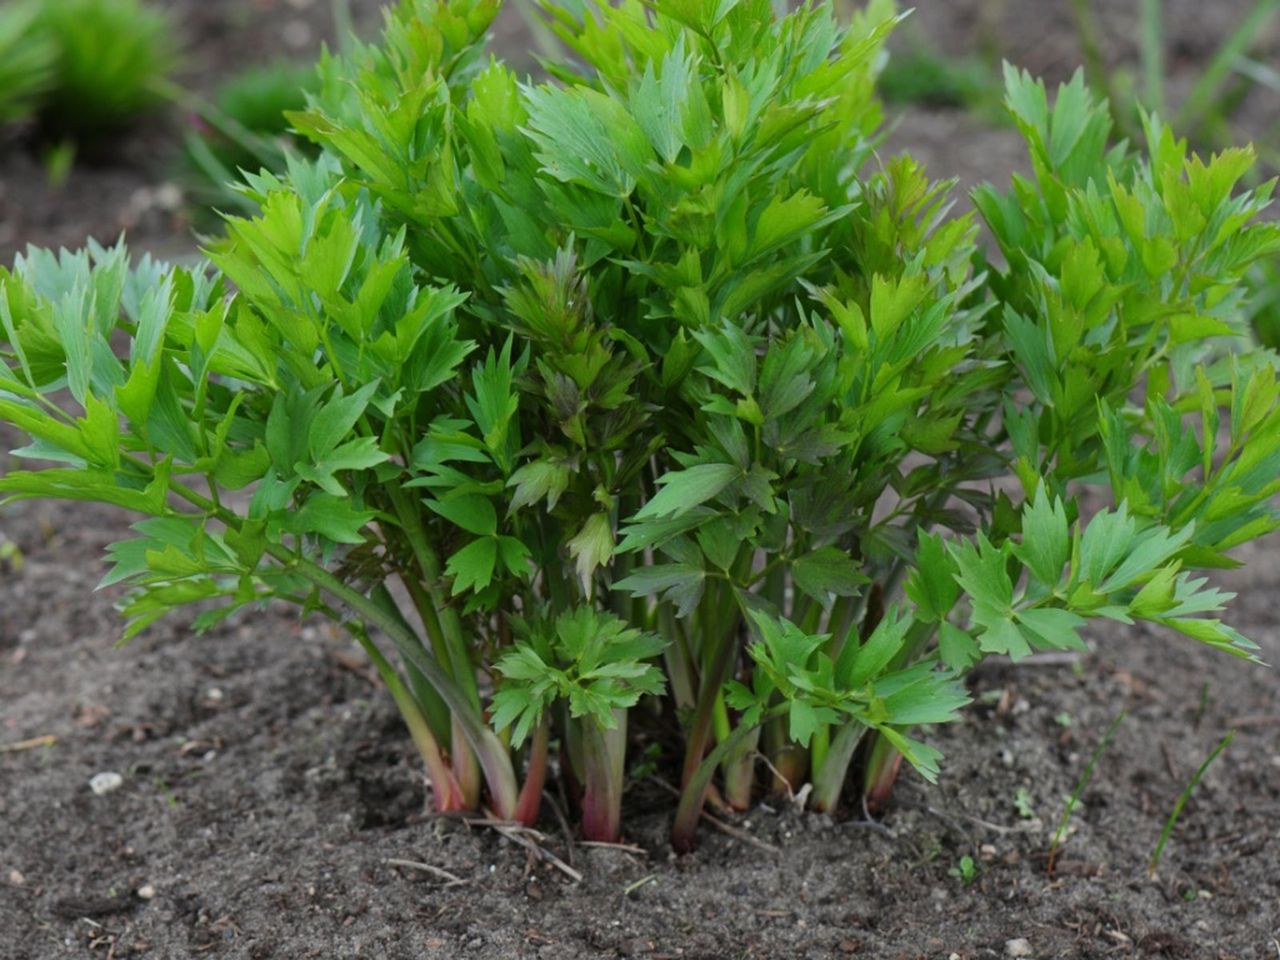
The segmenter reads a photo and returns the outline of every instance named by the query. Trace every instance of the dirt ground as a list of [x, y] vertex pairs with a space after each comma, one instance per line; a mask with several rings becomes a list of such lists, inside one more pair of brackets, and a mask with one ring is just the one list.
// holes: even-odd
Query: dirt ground
[[[105, 545], [126, 535], [128, 518], [94, 507], [18, 503], [0, 511], [0, 535], [22, 548], [22, 569], [0, 568], [0, 960], [83, 958], [382, 958], [507, 960], [635, 957], [722, 960], [989, 958], [1149, 957], [1272, 960], [1280, 956], [1280, 682], [1276, 675], [1169, 636], [1119, 627], [1092, 636], [1093, 653], [1075, 663], [987, 664], [971, 678], [975, 703], [962, 722], [932, 735], [947, 757], [936, 789], [906, 774], [883, 821], [809, 816], [778, 802], [734, 821], [736, 837], [705, 828], [697, 853], [675, 859], [665, 845], [672, 801], [649, 780], [628, 786], [626, 849], [576, 845], [548, 811], [544, 845], [582, 875], [578, 882], [491, 829], [423, 815], [423, 784], [411, 745], [384, 693], [370, 682], [350, 644], [281, 610], [242, 616], [201, 638], [174, 619], [120, 650], [112, 590], [95, 593]], [[181, 253], [193, 248], [181, 210], [154, 202], [168, 179], [163, 125], [126, 138], [117, 165], [77, 169], [61, 192], [44, 188], [39, 162], [19, 149], [0, 159], [0, 257], [28, 242], [73, 244], [126, 227], [138, 247]], [[170, 0], [189, 32], [196, 83], [286, 50], [306, 57], [326, 34], [329, 5], [319, 0]], [[907, 112], [890, 143], [920, 155], [936, 176], [959, 176], [965, 185], [1003, 176], [1022, 159], [1008, 132], [962, 114]], [[1065, 75], [1076, 56], [1061, 29], [1068, 0], [1007, 1], [997, 38], [1008, 54], [1031, 68]], [[1280, 662], [1280, 542], [1274, 539], [1242, 553], [1249, 565], [1221, 578], [1240, 593], [1231, 621]], [[1178, 70], [1188, 70], [1247, 3], [1170, 3]], [[954, 50], [976, 49], [996, 3], [921, 1], [917, 29]], [[1094, 749], [1120, 710], [1129, 711], [1076, 808], [1053, 878], [1044, 869], [1052, 832]], [[1153, 880], [1146, 868], [1165, 820], [1196, 768], [1229, 729], [1239, 731], [1184, 810]], [[1123, 57], [1127, 2], [1105, 4], [1113, 49]], [[121, 775], [120, 789], [96, 796], [88, 782], [104, 771]], [[528, 53], [518, 19], [503, 22], [506, 48]], [[354, 5], [362, 24], [377, 18], [369, 3]], [[42, 736], [53, 745], [11, 749]]]

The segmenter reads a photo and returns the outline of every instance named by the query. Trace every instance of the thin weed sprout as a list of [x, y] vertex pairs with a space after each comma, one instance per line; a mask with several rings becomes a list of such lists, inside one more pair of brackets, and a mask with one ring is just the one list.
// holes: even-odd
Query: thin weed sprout
[[1093, 752], [1087, 765], [1068, 800], [1062, 816], [1054, 833], [1049, 850], [1046, 869], [1047, 875], [1052, 877], [1056, 863], [1071, 817], [1084, 791], [1092, 780], [1096, 767], [1102, 756], [1109, 747], [1127, 715], [1127, 710], [1122, 710], [1112, 721], [1098, 745]]
[[1166, 845], [1181, 814], [1196, 787], [1212, 764], [1227, 748], [1233, 740], [1237, 731], [1233, 730], [1226, 734], [1200, 765], [1180, 795], [1164, 825], [1157, 844], [1152, 855], [1147, 873], [1154, 878]]

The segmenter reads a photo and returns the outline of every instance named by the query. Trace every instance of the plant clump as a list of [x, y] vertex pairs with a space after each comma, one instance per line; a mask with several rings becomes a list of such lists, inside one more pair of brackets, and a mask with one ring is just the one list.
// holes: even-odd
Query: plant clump
[[[4, 495], [104, 501], [141, 515], [133, 538], [112, 546], [106, 584], [128, 584], [126, 640], [173, 610], [200, 603], [196, 629], [280, 599], [343, 625], [366, 651], [398, 706], [429, 773], [435, 806], [533, 822], [549, 774], [564, 776], [588, 839], [616, 840], [622, 821], [629, 730], [657, 730], [681, 773], [672, 843], [687, 850], [707, 796], [741, 809], [764, 791], [811, 787], [815, 808], [884, 801], [903, 763], [932, 781], [942, 761], [928, 728], [955, 719], [967, 701], [963, 678], [982, 658], [1081, 648], [1090, 620], [1142, 621], [1248, 659], [1257, 649], [1217, 616], [1229, 599], [1202, 572], [1232, 565], [1230, 549], [1276, 528], [1280, 430], [1275, 354], [1245, 350], [1241, 276], [1280, 249], [1280, 227], [1257, 220], [1274, 186], [1242, 187], [1254, 157], [1247, 147], [1202, 160], [1152, 116], [1142, 146], [1112, 142], [1110, 116], [1078, 79], [1057, 91], [1010, 69], [1006, 105], [1028, 144], [1033, 174], [975, 193], [976, 213], [954, 214], [950, 191], [907, 155], [880, 161], [876, 81], [896, 11], [877, 0], [842, 25], [826, 1], [777, 15], [768, 0], [546, 3], [541, 14], [565, 50], [541, 82], [520, 78], [484, 51], [494, 0], [404, 0], [388, 14], [383, 40], [322, 62], [318, 90], [290, 122], [321, 151], [242, 184], [255, 212], [232, 217], [198, 268], [130, 263], [122, 247], [59, 255], [33, 250], [0, 275], [0, 417], [31, 435], [31, 467], [0, 478]], [[979, 215], [994, 236], [998, 257], [977, 246]]]
[[161, 101], [163, 83], [178, 59], [173, 23], [164, 11], [139, 0], [14, 0], [0, 7], [0, 124], [35, 123], [45, 137], [94, 141], [138, 119]]

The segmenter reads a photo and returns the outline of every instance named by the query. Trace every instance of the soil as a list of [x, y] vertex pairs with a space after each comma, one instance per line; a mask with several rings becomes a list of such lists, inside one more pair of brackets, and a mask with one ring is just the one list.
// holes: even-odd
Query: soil
[[[21, 569], [0, 565], [0, 960], [79, 958], [380, 958], [516, 960], [527, 958], [914, 958], [1062, 957], [1275, 958], [1280, 952], [1280, 685], [1274, 673], [1162, 634], [1118, 627], [1093, 634], [1092, 653], [1075, 662], [987, 663], [970, 680], [975, 703], [962, 722], [930, 735], [947, 756], [937, 788], [906, 773], [884, 818], [814, 816], [776, 800], [732, 821], [733, 836], [705, 826], [697, 853], [676, 859], [665, 844], [672, 802], [652, 780], [632, 782], [627, 793], [627, 847], [577, 845], [548, 810], [539, 843], [581, 874], [580, 882], [490, 828], [425, 814], [422, 774], [393, 708], [350, 643], [281, 609], [244, 615], [201, 637], [174, 618], [120, 650], [113, 590], [95, 592], [105, 545], [126, 536], [128, 519], [101, 507], [18, 503], [0, 512], [0, 536], [22, 549]], [[131, 241], [145, 249], [191, 250], [181, 207], [131, 202], [136, 191], [164, 192], [164, 129], [125, 137], [116, 167], [78, 167], [60, 193], [42, 187], [39, 163], [20, 151], [0, 160], [0, 255], [28, 242], [79, 244], [87, 234], [109, 237], [130, 217]], [[308, 30], [301, 56], [326, 34], [329, 5], [316, 0], [170, 0], [187, 25], [199, 82], [275, 53]], [[889, 144], [921, 155], [934, 174], [972, 184], [1022, 163], [1008, 132], [961, 114], [908, 111]], [[1220, 578], [1239, 593], [1231, 621], [1280, 661], [1280, 613], [1270, 592], [1280, 581], [1276, 540], [1241, 551], [1248, 566]], [[1067, 0], [1009, 3], [1000, 38], [1033, 69], [1064, 71], [1073, 54], [1055, 32]], [[1189, 58], [1248, 4], [1168, 3]], [[920, 27], [963, 50], [978, 43], [977, 2], [922, 3]], [[1206, 774], [1179, 819], [1154, 879], [1146, 869], [1165, 821], [1198, 766], [1230, 729], [1239, 733]], [[1053, 832], [1095, 749], [1119, 712], [1128, 711], [1077, 804], [1052, 878], [1045, 869]], [[99, 796], [88, 783], [104, 771], [120, 774], [122, 786]], [[517, 21], [509, 21], [508, 48], [528, 51]], [[374, 19], [372, 3], [354, 5], [361, 24]]]

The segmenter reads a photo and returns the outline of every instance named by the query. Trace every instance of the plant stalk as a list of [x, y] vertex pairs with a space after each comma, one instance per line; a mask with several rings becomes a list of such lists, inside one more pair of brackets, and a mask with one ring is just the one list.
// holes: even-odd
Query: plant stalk
[[617, 842], [620, 836], [622, 795], [624, 782], [627, 715], [626, 710], [614, 710], [614, 729], [604, 729], [591, 716], [581, 719], [581, 740], [584, 769], [584, 790], [581, 803], [583, 837], [589, 841], [611, 843]]

